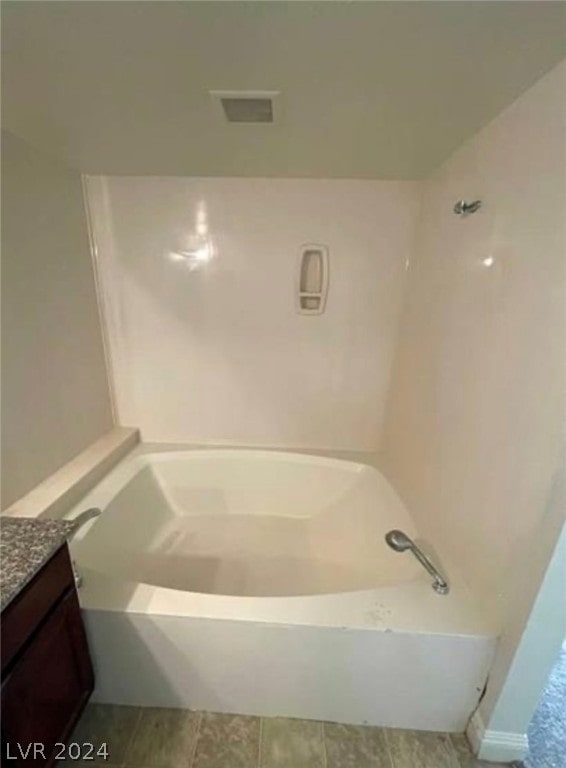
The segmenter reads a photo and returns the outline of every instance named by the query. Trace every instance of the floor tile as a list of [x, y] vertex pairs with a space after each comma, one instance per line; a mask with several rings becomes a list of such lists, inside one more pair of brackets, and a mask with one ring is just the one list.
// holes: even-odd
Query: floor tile
[[322, 729], [322, 724], [317, 722], [279, 718], [264, 718], [262, 722], [262, 732], [260, 752], [261, 757], [260, 768], [324, 768], [324, 751]]
[[[498, 768], [503, 768], [501, 763], [489, 763], [485, 760], [479, 760], [474, 754], [471, 749], [467, 739], [463, 734], [457, 735], [451, 733], [450, 739], [459, 761], [460, 768]], [[505, 762], [503, 765], [508, 765]]]
[[392, 762], [393, 768], [460, 768], [457, 756], [447, 734], [393, 729], [386, 729], [385, 733], [387, 744]]
[[[88, 704], [74, 732], [70, 738], [68, 743], [89, 743], [94, 745], [95, 753], [103, 743], [107, 744], [108, 763], [104, 761], [103, 757], [93, 754], [94, 761], [88, 761], [89, 765], [102, 763], [106, 765], [119, 765], [123, 763], [128, 746], [141, 713], [139, 708], [134, 707], [100, 704]], [[77, 761], [66, 761], [67, 765], [77, 765]]]
[[211, 713], [203, 713], [192, 768], [257, 768], [258, 761], [260, 730], [260, 719], [256, 717]]
[[[69, 759], [67, 760], [59, 760], [54, 764], [59, 768], [64, 768], [66, 765], [66, 768], [89, 768], [87, 766], [100, 765], [91, 760], [73, 760]], [[120, 763], [115, 763], [103, 762], [105, 768], [123, 768], [123, 765]]]
[[185, 710], [161, 708], [144, 708], [135, 731], [130, 747], [127, 752], [125, 763], [140, 768], [179, 768], [188, 766], [194, 751], [200, 714]]
[[[96, 763], [91, 760], [72, 760], [61, 760], [56, 763], [58, 768], [86, 768], [90, 767], [91, 768], [95, 765], [100, 765], [100, 763]], [[119, 763], [115, 763], [103, 762], [105, 768], [124, 768], [123, 764]]]
[[325, 741], [327, 768], [391, 768], [384, 732], [381, 728], [353, 726], [329, 723], [323, 725]]
[[463, 734], [459, 735], [450, 734], [450, 738], [458, 759], [460, 768], [497, 768], [497, 765], [502, 768], [501, 763], [497, 764], [480, 760], [475, 757], [472, 752], [466, 737]]

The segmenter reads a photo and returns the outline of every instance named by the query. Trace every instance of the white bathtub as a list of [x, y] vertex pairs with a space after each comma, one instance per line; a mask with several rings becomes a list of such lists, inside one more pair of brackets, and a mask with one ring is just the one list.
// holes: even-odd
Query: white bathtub
[[68, 516], [72, 517], [88, 507], [101, 507], [102, 516], [78, 531], [71, 548], [84, 582], [80, 594], [97, 673], [96, 700], [107, 702], [154, 706], [175, 706], [262, 715], [276, 715], [445, 731], [462, 731], [480, 696], [494, 649], [494, 637], [471, 594], [444, 562], [451, 585], [450, 595], [441, 596], [432, 591], [430, 578], [410, 555], [394, 553], [383, 541], [387, 529], [400, 528], [418, 540], [419, 534], [394, 490], [376, 469], [365, 464], [302, 454], [241, 449], [214, 449], [142, 453], [126, 458]]

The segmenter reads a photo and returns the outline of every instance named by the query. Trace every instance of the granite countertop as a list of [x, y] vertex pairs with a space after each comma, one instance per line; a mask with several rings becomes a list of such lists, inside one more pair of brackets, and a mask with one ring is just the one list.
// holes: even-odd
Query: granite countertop
[[0, 610], [4, 609], [31, 580], [35, 575], [65, 541], [75, 527], [75, 523], [71, 521], [28, 518], [0, 517]]

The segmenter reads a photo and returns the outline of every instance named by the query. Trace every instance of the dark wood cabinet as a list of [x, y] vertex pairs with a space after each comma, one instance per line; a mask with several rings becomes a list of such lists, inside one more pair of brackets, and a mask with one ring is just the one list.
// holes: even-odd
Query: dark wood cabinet
[[3, 613], [1, 625], [2, 649], [1, 721], [3, 766], [51, 766], [55, 760], [57, 743], [66, 742], [93, 689], [93, 672], [76, 592], [68, 550], [65, 544]]

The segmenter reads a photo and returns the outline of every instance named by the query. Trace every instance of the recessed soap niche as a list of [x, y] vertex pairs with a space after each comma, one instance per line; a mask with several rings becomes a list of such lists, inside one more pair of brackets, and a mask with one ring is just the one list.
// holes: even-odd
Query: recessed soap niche
[[317, 244], [303, 244], [300, 249], [297, 271], [296, 288], [296, 309], [299, 314], [312, 315], [322, 314], [325, 309], [329, 280], [329, 258], [328, 249], [325, 245]]

